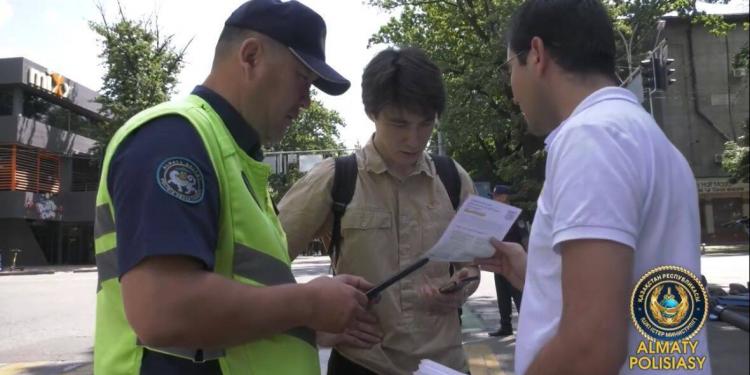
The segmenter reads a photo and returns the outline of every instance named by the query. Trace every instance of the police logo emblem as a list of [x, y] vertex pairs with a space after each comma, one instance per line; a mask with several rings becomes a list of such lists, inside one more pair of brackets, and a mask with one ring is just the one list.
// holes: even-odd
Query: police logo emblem
[[631, 299], [631, 317], [635, 326], [644, 337], [653, 341], [668, 341], [689, 340], [702, 328], [707, 316], [707, 293], [699, 279], [687, 269], [675, 266], [666, 266], [653, 269], [644, 275], [635, 286]]
[[204, 178], [200, 170], [195, 163], [188, 159], [177, 157], [172, 157], [164, 160], [157, 169], [156, 177], [157, 183], [162, 190], [168, 194], [184, 202], [194, 204], [202, 202], [205, 190]]

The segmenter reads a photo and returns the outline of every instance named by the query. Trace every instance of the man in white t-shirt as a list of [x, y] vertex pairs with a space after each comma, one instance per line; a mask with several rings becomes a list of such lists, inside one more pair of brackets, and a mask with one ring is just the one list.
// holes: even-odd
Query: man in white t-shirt
[[[606, 10], [598, 0], [527, 0], [519, 9], [510, 28], [508, 56], [514, 99], [524, 112], [531, 134], [546, 135], [546, 178], [532, 226], [527, 259], [521, 246], [492, 240], [497, 252], [493, 258], [477, 260], [487, 270], [501, 273], [517, 287], [523, 287], [524, 296], [517, 335], [515, 364], [517, 375], [546, 374], [707, 374], [711, 373], [705, 329], [696, 330], [694, 349], [658, 355], [631, 321], [631, 294], [640, 278], [649, 271], [659, 266], [678, 266], [700, 276], [698, 200], [695, 179], [687, 162], [631, 93], [615, 86], [615, 45], [612, 25]], [[688, 358], [696, 369], [669, 371], [662, 357]], [[667, 291], [670, 303], [687, 299]]]

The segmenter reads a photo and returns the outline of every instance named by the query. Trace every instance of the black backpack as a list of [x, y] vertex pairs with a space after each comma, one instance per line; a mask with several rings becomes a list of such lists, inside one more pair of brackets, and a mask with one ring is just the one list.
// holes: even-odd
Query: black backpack
[[[334, 217], [330, 249], [330, 254], [332, 262], [332, 270], [338, 258], [340, 250], [341, 230], [341, 219], [353, 197], [357, 179], [358, 171], [356, 154], [335, 158], [335, 169], [333, 185], [331, 191], [333, 202], [332, 209]], [[435, 165], [436, 171], [450, 198], [454, 210], [457, 210], [460, 201], [461, 181], [455, 164], [450, 157], [432, 154], [431, 157]], [[453, 271], [452, 265], [449, 273], [452, 275]]]

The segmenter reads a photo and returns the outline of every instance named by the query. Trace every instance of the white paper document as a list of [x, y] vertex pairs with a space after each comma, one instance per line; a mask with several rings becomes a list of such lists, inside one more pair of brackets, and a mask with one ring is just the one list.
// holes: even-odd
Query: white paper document
[[416, 372], [414, 372], [414, 375], [463, 375], [463, 373], [457, 371], [436, 362], [432, 361], [428, 359], [422, 359]]
[[489, 257], [495, 252], [489, 241], [491, 237], [502, 240], [505, 236], [521, 212], [519, 208], [472, 194], [462, 205], [439, 240], [425, 255], [432, 260], [458, 262], [469, 262], [477, 258]]

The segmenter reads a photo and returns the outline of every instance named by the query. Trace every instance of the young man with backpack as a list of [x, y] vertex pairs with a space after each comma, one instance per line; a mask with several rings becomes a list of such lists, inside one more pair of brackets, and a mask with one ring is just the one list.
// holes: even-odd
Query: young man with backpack
[[[334, 246], [332, 261], [335, 272], [358, 275], [377, 283], [420, 258], [435, 244], [453, 216], [458, 203], [474, 192], [473, 182], [465, 170], [449, 158], [432, 156], [425, 152], [426, 145], [445, 106], [445, 96], [441, 73], [422, 51], [414, 48], [389, 49], [379, 53], [365, 68], [362, 81], [363, 101], [366, 113], [375, 124], [376, 131], [365, 147], [349, 157], [325, 160], [294, 185], [279, 204], [280, 219], [288, 237], [290, 257], [295, 257], [315, 236], [332, 234]], [[328, 374], [412, 374], [421, 359], [428, 358], [460, 371], [468, 370], [462, 346], [458, 309], [477, 286], [476, 282], [456, 292], [441, 295], [436, 288], [450, 281], [478, 275], [478, 269], [471, 265], [430, 262], [417, 274], [406, 278], [381, 293], [379, 302], [371, 307], [378, 322], [360, 322], [359, 329], [350, 330], [332, 340], [334, 345], [328, 365]]]

